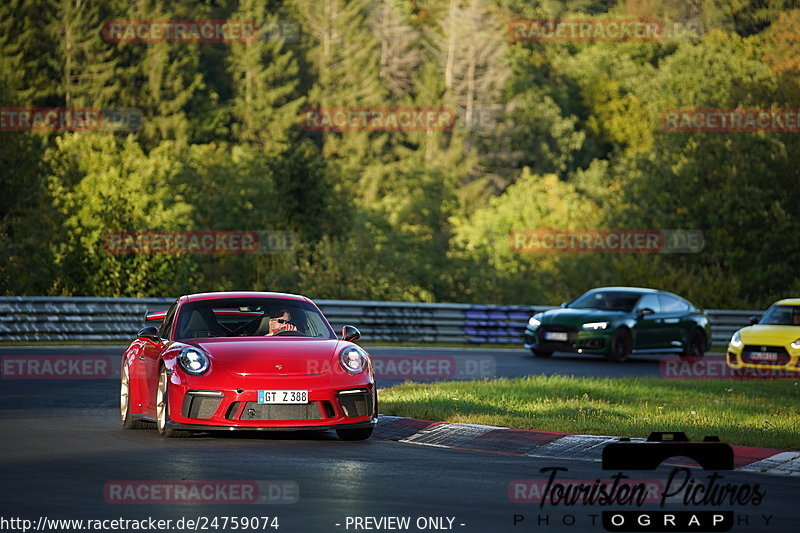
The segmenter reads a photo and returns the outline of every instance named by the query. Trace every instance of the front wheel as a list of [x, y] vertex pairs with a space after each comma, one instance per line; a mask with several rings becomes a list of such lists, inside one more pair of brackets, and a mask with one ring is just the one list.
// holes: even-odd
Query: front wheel
[[629, 330], [622, 328], [617, 331], [612, 339], [611, 344], [610, 351], [606, 356], [608, 360], [616, 362], [623, 362], [626, 360], [632, 349], [632, 338]]
[[336, 432], [339, 438], [344, 441], [354, 441], [365, 440], [369, 438], [372, 434], [374, 429], [372, 426], [368, 428], [350, 429], [336, 429]]
[[699, 329], [694, 329], [691, 333], [688, 341], [684, 348], [684, 352], [680, 356], [686, 359], [693, 360], [702, 358], [704, 355], [706, 344], [706, 340], [705, 333]]
[[156, 415], [157, 413], [157, 428], [160, 435], [165, 438], [181, 438], [189, 436], [190, 432], [183, 430], [176, 430], [168, 427], [169, 417], [168, 386], [168, 377], [166, 369], [162, 367], [159, 377], [157, 392]]

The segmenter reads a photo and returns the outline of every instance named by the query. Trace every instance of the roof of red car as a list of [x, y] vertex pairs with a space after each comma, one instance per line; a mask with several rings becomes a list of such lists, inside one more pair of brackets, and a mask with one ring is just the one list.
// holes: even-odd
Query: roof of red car
[[214, 292], [200, 293], [182, 296], [180, 299], [184, 301], [196, 301], [209, 299], [232, 298], [282, 298], [300, 300], [308, 300], [305, 296], [287, 293], [271, 292], [245, 291], [232, 291], [230, 292]]

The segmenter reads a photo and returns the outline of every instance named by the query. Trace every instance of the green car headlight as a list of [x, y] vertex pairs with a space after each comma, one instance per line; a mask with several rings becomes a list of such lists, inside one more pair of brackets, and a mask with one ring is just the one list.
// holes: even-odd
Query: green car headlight
[[588, 323], [584, 323], [582, 326], [583, 329], [588, 330], [605, 330], [608, 326], [608, 322], [592, 322]]

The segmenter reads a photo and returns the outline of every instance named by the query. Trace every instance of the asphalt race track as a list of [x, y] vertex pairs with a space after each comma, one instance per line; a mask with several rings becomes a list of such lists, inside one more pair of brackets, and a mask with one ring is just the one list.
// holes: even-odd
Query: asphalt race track
[[[2, 516], [32, 520], [31, 530], [43, 519], [172, 519], [168, 527], [145, 527], [150, 531], [468, 531], [473, 532], [536, 531], [602, 532], [602, 511], [733, 511], [733, 531], [797, 532], [799, 478], [724, 471], [716, 484], [729, 484], [739, 491], [751, 492], [759, 484], [762, 501], [710, 507], [674, 501], [645, 503], [642, 507], [616, 504], [587, 506], [513, 501], [508, 487], [516, 479], [547, 479], [541, 468], [562, 467], [558, 479], [609, 480], [616, 472], [602, 471], [600, 462], [559, 460], [423, 446], [377, 438], [355, 443], [340, 442], [332, 432], [202, 434], [186, 439], [161, 439], [154, 430], [122, 430], [118, 418], [118, 382], [114, 379], [15, 379], [3, 374], [0, 385]], [[548, 360], [533, 359], [525, 350], [489, 350], [386, 348], [371, 348], [376, 358], [411, 355], [415, 357], [492, 358], [497, 376], [562, 373], [599, 376], [659, 375], [658, 356], [636, 357], [621, 365], [564, 355]], [[136, 503], [121, 503], [114, 499], [113, 488], [143, 482], [147, 488], [191, 481], [212, 482], [218, 491], [201, 503], [171, 504], [138, 491]], [[122, 347], [3, 347], [0, 356], [25, 355], [121, 355]], [[264, 500], [245, 502], [225, 490], [227, 480], [258, 487]], [[630, 478], [665, 481], [672, 469], [662, 466], [658, 471], [625, 472]], [[260, 517], [257, 525], [233, 528], [232, 517]], [[38, 531], [77, 531], [76, 525], [56, 527], [43, 520]], [[709, 485], [708, 473], [693, 468], [692, 482]], [[99, 531], [134, 530], [108, 521]], [[19, 523], [0, 523], [0, 531], [22, 531]], [[407, 517], [409, 526], [388, 518]], [[277, 516], [279, 528], [274, 530], [272, 518]]]

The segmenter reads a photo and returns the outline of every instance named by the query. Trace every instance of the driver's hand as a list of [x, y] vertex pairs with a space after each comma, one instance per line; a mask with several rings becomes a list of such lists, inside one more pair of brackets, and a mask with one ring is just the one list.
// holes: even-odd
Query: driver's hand
[[278, 331], [297, 331], [297, 327], [294, 324], [288, 323], [282, 326]]

